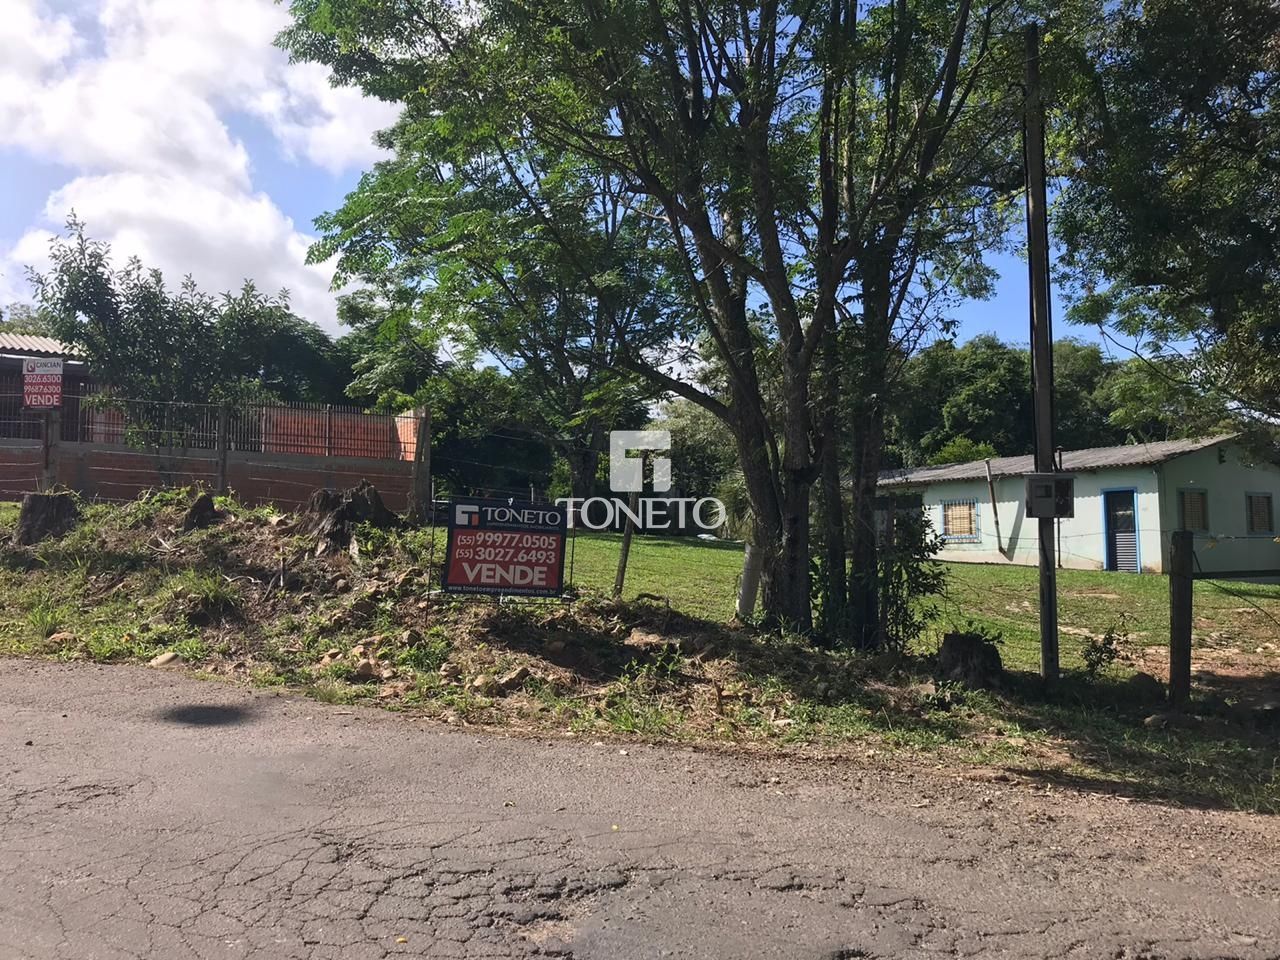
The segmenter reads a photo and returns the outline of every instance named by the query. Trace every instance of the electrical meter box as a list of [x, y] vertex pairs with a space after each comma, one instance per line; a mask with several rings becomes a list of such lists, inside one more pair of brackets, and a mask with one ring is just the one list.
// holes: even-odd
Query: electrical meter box
[[1026, 513], [1028, 517], [1053, 519], [1060, 518], [1069, 518], [1074, 516], [1074, 476], [1056, 473], [1035, 473], [1026, 475]]

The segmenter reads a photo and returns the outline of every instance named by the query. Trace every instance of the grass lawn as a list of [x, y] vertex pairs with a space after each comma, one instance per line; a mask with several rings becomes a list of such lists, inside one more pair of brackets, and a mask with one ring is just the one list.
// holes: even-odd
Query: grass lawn
[[[1129, 574], [1098, 571], [1058, 570], [1060, 649], [1063, 668], [1081, 667], [1080, 651], [1088, 635], [1099, 635], [1110, 629], [1128, 638], [1135, 647], [1156, 646], [1167, 648], [1169, 637], [1169, 578], [1152, 574]], [[950, 579], [948, 595], [939, 612], [939, 624], [974, 622], [1000, 633], [1004, 640], [1003, 657], [1009, 667], [1032, 670], [1039, 665], [1038, 571], [1031, 567], [966, 564], [948, 564]], [[1280, 585], [1201, 580], [1194, 584], [1193, 647], [1217, 650], [1238, 648], [1247, 653], [1268, 652], [1265, 644], [1280, 645]]]
[[[743, 563], [743, 544], [715, 543], [694, 539], [635, 536], [632, 542], [623, 594], [623, 599], [632, 599], [642, 592], [668, 598], [673, 608], [688, 615], [719, 622], [730, 620], [735, 610], [736, 590]], [[616, 574], [621, 541], [621, 534], [578, 534], [571, 547], [574, 557], [572, 581], [579, 586], [611, 595]], [[571, 579], [566, 569], [566, 582]]]
[[[1081, 650], [1088, 638], [1112, 630], [1135, 647], [1156, 646], [1167, 648], [1169, 585], [1167, 576], [1065, 569], [1058, 571], [1060, 652], [1063, 669], [1082, 669]], [[1002, 635], [1002, 657], [1010, 669], [1037, 670], [1039, 663], [1038, 571], [1032, 567], [948, 563], [948, 591], [938, 603], [931, 630], [922, 642], [926, 652], [934, 650], [942, 633], [972, 623]], [[634, 537], [623, 599], [647, 593], [669, 598], [673, 608], [689, 615], [722, 622], [732, 617], [742, 562], [743, 545], [657, 537]], [[1280, 585], [1203, 580], [1194, 583], [1194, 646], [1214, 650], [1238, 648], [1247, 653], [1267, 652], [1266, 644], [1280, 645]], [[574, 583], [607, 594], [612, 591], [621, 536], [583, 533], [575, 539]]]

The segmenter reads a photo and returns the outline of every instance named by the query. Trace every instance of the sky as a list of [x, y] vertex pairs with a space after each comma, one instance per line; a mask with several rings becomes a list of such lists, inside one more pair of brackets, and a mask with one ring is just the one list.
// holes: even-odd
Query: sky
[[287, 11], [269, 0], [0, 0], [0, 227], [0, 305], [30, 297], [24, 267], [46, 265], [49, 240], [73, 208], [91, 236], [111, 243], [119, 261], [136, 254], [176, 284], [186, 272], [214, 293], [235, 288], [248, 276], [269, 293], [288, 288], [296, 312], [331, 331], [337, 331], [331, 264], [305, 266], [315, 216], [336, 206], [378, 155], [371, 134], [394, 120], [395, 108], [328, 85], [323, 67], [290, 64], [271, 39], [288, 21]]
[[[380, 157], [371, 135], [394, 120], [395, 107], [329, 85], [323, 66], [291, 65], [271, 40], [288, 22], [287, 9], [268, 0], [0, 0], [0, 306], [30, 298], [25, 269], [46, 267], [48, 244], [74, 209], [91, 237], [111, 243], [118, 264], [132, 254], [162, 271], [175, 286], [189, 272], [201, 287], [215, 293], [237, 288], [248, 277], [267, 293], [288, 289], [295, 312], [338, 334], [332, 263], [305, 265], [315, 217], [338, 206], [364, 169]], [[1026, 266], [1017, 256], [1003, 255], [992, 261], [1001, 274], [994, 299], [961, 306], [959, 339], [990, 332], [1014, 343], [1028, 340]], [[1056, 334], [1083, 335], [1058, 320]]]

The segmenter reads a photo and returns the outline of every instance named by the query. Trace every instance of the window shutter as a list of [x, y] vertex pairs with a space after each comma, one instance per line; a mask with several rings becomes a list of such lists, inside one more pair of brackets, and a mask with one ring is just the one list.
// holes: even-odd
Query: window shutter
[[954, 502], [944, 504], [944, 535], [954, 537], [969, 537], [976, 536], [975, 507], [974, 502]]
[[1180, 491], [1182, 528], [1195, 531], [1208, 531], [1207, 510], [1207, 494], [1203, 491]]
[[1274, 532], [1273, 509], [1272, 498], [1270, 494], [1247, 494], [1248, 533], [1253, 534]]

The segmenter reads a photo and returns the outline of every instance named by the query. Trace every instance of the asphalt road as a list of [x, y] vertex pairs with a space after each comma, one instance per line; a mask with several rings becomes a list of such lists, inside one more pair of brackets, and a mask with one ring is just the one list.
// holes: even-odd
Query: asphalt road
[[742, 758], [654, 747], [522, 739], [462, 731], [370, 710], [350, 710], [145, 668], [0, 662], [0, 959], [104, 960], [108, 958], [310, 960], [398, 957], [749, 958], [1072, 957], [1076, 958], [1280, 957], [1280, 831], [1272, 818], [1161, 807], [923, 768]]

